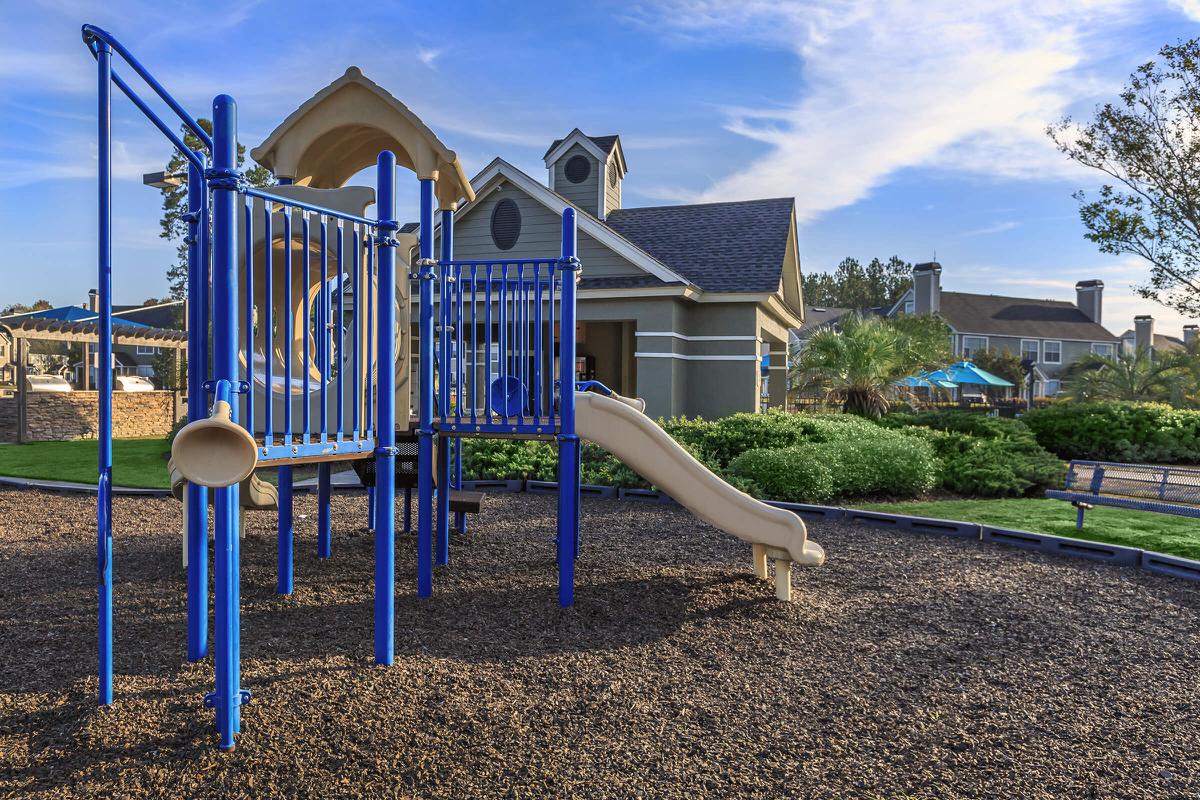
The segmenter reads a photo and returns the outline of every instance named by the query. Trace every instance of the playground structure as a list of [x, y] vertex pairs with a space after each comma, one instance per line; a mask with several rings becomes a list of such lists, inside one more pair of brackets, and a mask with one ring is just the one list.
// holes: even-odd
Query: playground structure
[[[208, 503], [214, 504], [215, 689], [204, 701], [215, 710], [220, 747], [232, 749], [249, 692], [241, 687], [239, 597], [240, 511], [243, 506], [278, 509], [277, 592], [293, 590], [292, 469], [301, 463], [318, 465], [318, 557], [331, 558], [330, 469], [332, 462], [373, 459], [375, 484], [369, 505], [375, 540], [374, 660], [389, 665], [394, 659], [395, 485], [398, 435], [415, 428], [417, 443], [417, 595], [431, 596], [435, 567], [450, 564], [451, 489], [461, 487], [461, 441], [474, 436], [556, 440], [559, 460], [556, 552], [561, 606], [573, 604], [575, 563], [580, 551], [579, 437], [602, 445], [709, 523], [752, 544], [756, 574], [768, 578], [767, 559], [775, 560], [777, 597], [790, 600], [792, 564], [819, 565], [825, 557], [796, 515], [755, 501], [712, 474], [643, 414], [639, 401], [620, 397], [596, 382], [576, 383], [576, 210], [568, 205], [561, 217], [561, 252], [536, 259], [468, 261], [454, 259], [454, 211], [475, 197], [456, 156], [412, 112], [353, 67], [288, 117], [252, 154], [280, 183], [268, 189], [251, 188], [237, 168], [237, 106], [227, 94], [214, 98], [211, 137], [117, 40], [92, 25], [82, 35], [98, 64], [100, 364], [112, 363], [111, 90], [115, 84], [188, 161], [188, 425], [175, 437], [170, 468], [173, 486], [185, 505], [188, 660], [208, 655]], [[112, 372], [100, 369], [98, 544], [100, 703], [112, 703]], [[193, 151], [112, 67], [116, 53], [204, 146]], [[395, 217], [396, 167], [412, 168], [419, 182], [419, 233], [402, 233]], [[343, 185], [371, 163], [376, 167], [376, 189]], [[417, 283], [418, 342], [412, 348], [410, 278]], [[278, 491], [254, 474], [265, 468], [278, 469]], [[417, 372], [415, 404], [409, 382]]]

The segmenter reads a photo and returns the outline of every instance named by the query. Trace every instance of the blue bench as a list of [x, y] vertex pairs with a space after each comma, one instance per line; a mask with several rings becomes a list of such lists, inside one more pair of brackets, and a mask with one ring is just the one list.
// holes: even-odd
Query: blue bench
[[1085, 511], [1095, 506], [1106, 506], [1200, 518], [1200, 469], [1178, 467], [1077, 460], [1070, 462], [1063, 490], [1047, 490], [1045, 497], [1069, 501], [1077, 508], [1076, 528], [1082, 528]]

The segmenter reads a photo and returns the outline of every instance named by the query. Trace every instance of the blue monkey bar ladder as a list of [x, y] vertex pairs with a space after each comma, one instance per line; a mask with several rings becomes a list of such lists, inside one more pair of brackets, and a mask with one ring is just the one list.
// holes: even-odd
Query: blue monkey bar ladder
[[[291, 469], [296, 464], [317, 463], [320, 474], [317, 555], [330, 557], [328, 476], [330, 461], [373, 458], [376, 484], [369, 505], [375, 537], [374, 661], [390, 665], [394, 657], [397, 282], [409, 276], [397, 273], [398, 225], [395, 219], [396, 156], [387, 150], [377, 157], [377, 198], [374, 219], [249, 186], [237, 166], [237, 104], [226, 94], [214, 98], [211, 136], [119, 41], [99, 27], [84, 25], [82, 38], [97, 62], [99, 360], [104, 366], [112, 363], [112, 86], [116, 86], [187, 160], [188, 422], [207, 420], [211, 408], [229, 407], [229, 420], [254, 438], [258, 466], [279, 468], [278, 593], [289, 594], [293, 586]], [[418, 596], [431, 595], [434, 563], [449, 563], [449, 488], [461, 486], [461, 439], [480, 436], [557, 439], [560, 467], [557, 545], [561, 605], [571, 605], [579, 526], [579, 447], [574, 425], [576, 234], [574, 209], [563, 211], [561, 252], [556, 258], [483, 262], [453, 260], [453, 207], [441, 210], [441, 258], [434, 259], [434, 179], [420, 179], [420, 254], [413, 267], [419, 284], [418, 505]], [[187, 658], [195, 662], [208, 656], [208, 508], [210, 493], [215, 507], [214, 568], [215, 605], [214, 642], [215, 690], [203, 700], [215, 712], [220, 748], [232, 750], [240, 725], [240, 707], [251, 698], [240, 679], [240, 484], [212, 488], [190, 483], [184, 491], [187, 545]], [[112, 372], [99, 369], [99, 465], [97, 524], [99, 703], [113, 702]], [[112, 66], [116, 54], [199, 142], [191, 149]], [[437, 436], [456, 446], [440, 447], [437, 465], [433, 456]], [[439, 488], [435, 532], [434, 475]]]

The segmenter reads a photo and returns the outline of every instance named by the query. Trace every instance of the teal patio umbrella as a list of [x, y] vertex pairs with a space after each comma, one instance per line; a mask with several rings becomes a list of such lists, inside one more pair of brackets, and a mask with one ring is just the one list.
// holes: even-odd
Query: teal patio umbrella
[[946, 380], [956, 384], [977, 385], [996, 387], [1015, 387], [1013, 383], [978, 367], [969, 361], [960, 361], [945, 368], [931, 373], [927, 377], [933, 380]]

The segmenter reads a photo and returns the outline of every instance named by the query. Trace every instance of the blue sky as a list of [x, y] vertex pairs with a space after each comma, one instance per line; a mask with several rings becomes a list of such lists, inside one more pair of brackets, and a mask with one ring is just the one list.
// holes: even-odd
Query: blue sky
[[[939, 258], [945, 289], [1072, 299], [1075, 280], [1100, 277], [1106, 284], [1105, 323], [1119, 334], [1136, 313], [1154, 313], [1161, 332], [1176, 333], [1184, 319], [1133, 296], [1130, 286], [1146, 274], [1140, 261], [1101, 255], [1083, 237], [1071, 192], [1096, 187], [1098, 178], [1058, 156], [1042, 130], [1066, 113], [1085, 118], [1096, 104], [1114, 96], [1130, 71], [1168, 41], [1200, 35], [1200, 0], [1060, 0], [744, 1], [375, 3], [340, 7], [300, 0], [285, 5], [256, 2], [181, 4], [137, 0], [4, 2], [7, 42], [0, 64], [0, 305], [44, 297], [57, 304], [82, 301], [95, 279], [95, 68], [78, 35], [82, 22], [98, 24], [119, 37], [199, 117], [217, 92], [239, 99], [241, 140], [253, 147], [298, 104], [354, 64], [414, 109], [456, 150], [471, 175], [499, 154], [540, 179], [544, 147], [576, 126], [592, 134], [620, 133], [630, 168], [624, 191], [627, 206], [794, 195], [801, 215], [800, 250], [805, 271], [828, 270], [842, 258], [898, 255], [912, 262]], [[160, 168], [170, 153], [162, 138], [124, 101], [115, 113], [115, 295], [123, 303], [163, 294], [173, 247], [158, 237], [159, 194], [140, 185], [140, 173]]]

